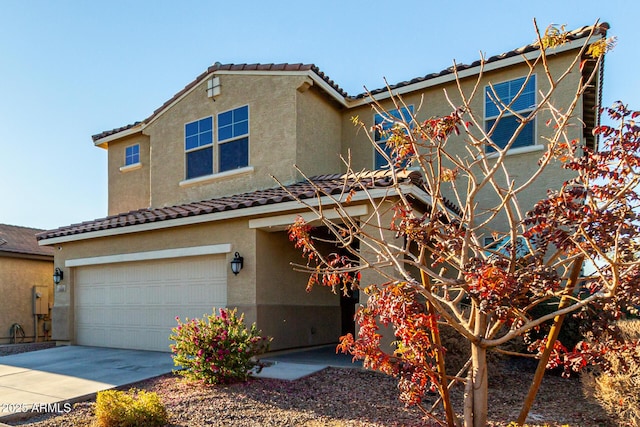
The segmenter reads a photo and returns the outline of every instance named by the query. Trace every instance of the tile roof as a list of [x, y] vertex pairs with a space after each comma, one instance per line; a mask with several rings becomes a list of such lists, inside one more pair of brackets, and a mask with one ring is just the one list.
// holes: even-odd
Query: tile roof
[[2, 224], [0, 224], [0, 256], [7, 255], [15, 256], [16, 254], [42, 256], [51, 257], [53, 260], [53, 248], [49, 247], [40, 247], [36, 239], [36, 234], [45, 230]]
[[[408, 81], [404, 81], [387, 87], [376, 89], [366, 93], [358, 94], [352, 98], [359, 99], [386, 92], [406, 86], [436, 78], [441, 76], [453, 74], [454, 70], [452, 66], [438, 72], [429, 74], [422, 77], [418, 77]], [[486, 64], [513, 57], [520, 56], [539, 49], [538, 43], [533, 43], [501, 54], [492, 56], [484, 60], [485, 65]], [[569, 41], [588, 37], [591, 33], [593, 26], [585, 26], [569, 32], [567, 36]], [[483, 61], [477, 60], [469, 64], [456, 64], [457, 73], [458, 72], [480, 66]], [[595, 28], [594, 35], [599, 35], [606, 37], [607, 30], [611, 27], [606, 22], [600, 24]]]
[[[386, 188], [392, 185], [393, 181], [389, 171], [375, 171], [349, 175], [341, 174], [322, 175], [310, 178], [311, 183], [306, 181], [300, 182], [284, 187], [278, 187], [241, 194], [162, 208], [149, 208], [141, 209], [43, 232], [36, 236], [38, 240], [48, 239], [142, 224], [247, 208], [280, 203], [295, 201], [295, 197], [302, 199], [311, 199], [316, 197], [317, 193], [316, 186], [324, 193], [334, 195], [364, 188]], [[401, 182], [421, 187], [423, 182], [420, 173], [412, 171], [398, 173]]]
[[[386, 87], [381, 88], [351, 96], [340, 87], [314, 64], [292, 64], [288, 63], [276, 64], [225, 64], [215, 63], [202, 73], [164, 104], [154, 111], [152, 115], [142, 121], [103, 132], [92, 136], [94, 142], [106, 137], [110, 136], [131, 128], [141, 123], [147, 123], [167, 107], [200, 82], [207, 75], [216, 71], [312, 71], [328, 84], [337, 92], [346, 99], [356, 100], [365, 98], [369, 96], [387, 92], [390, 89], [396, 89], [436, 78], [441, 76], [453, 74], [453, 67], [449, 67], [439, 72], [432, 73]], [[508, 58], [522, 55], [539, 49], [535, 42], [528, 45], [497, 55], [491, 56], [485, 60], [485, 64], [494, 62]], [[575, 40], [590, 36], [593, 26], [585, 26], [568, 33], [568, 40]], [[610, 26], [606, 22], [598, 25], [593, 34], [605, 36]], [[468, 64], [457, 64], [457, 72], [479, 66], [482, 62], [478, 60]]]
[[141, 122], [140, 121], [116, 129], [108, 130], [92, 136], [94, 142], [109, 136], [131, 128], [141, 123], [148, 123], [170, 105], [195, 86], [199, 84], [206, 76], [217, 71], [265, 71], [280, 72], [303, 71], [312, 71], [328, 84], [343, 97], [347, 98], [348, 94], [341, 88], [314, 64], [304, 64], [300, 63], [292, 64], [288, 63], [276, 64], [225, 64], [215, 63], [197, 77], [171, 98], [158, 108], [148, 117]]

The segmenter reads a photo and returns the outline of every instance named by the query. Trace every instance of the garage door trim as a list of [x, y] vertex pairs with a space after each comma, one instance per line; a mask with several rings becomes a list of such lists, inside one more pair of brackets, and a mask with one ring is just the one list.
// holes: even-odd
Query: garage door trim
[[175, 258], [180, 258], [192, 256], [212, 255], [230, 253], [231, 251], [231, 244], [217, 244], [211, 245], [183, 248], [141, 252], [122, 254], [103, 256], [84, 258], [70, 259], [65, 261], [65, 267], [75, 267], [106, 264], [139, 261]]

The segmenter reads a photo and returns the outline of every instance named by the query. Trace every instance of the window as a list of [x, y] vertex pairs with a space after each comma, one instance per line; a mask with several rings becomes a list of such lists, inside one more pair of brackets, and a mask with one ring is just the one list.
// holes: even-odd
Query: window
[[[493, 85], [493, 91], [490, 86], [485, 87], [485, 130], [489, 131], [494, 125], [500, 113], [504, 110], [504, 106], [513, 102], [510, 109], [524, 116], [535, 108], [536, 98], [536, 76], [532, 75], [528, 80], [524, 77]], [[501, 148], [505, 147], [519, 125], [518, 118], [506, 110], [492, 134], [492, 141]], [[535, 145], [535, 121], [533, 120], [524, 127], [510, 148]], [[487, 147], [487, 151], [496, 151], [492, 148]], [[521, 89], [520, 95], [516, 98]]]
[[[484, 242], [485, 248], [489, 250], [484, 253], [488, 256], [494, 256], [494, 252], [502, 255], [506, 257], [510, 256], [510, 252], [512, 247], [511, 241], [509, 236], [506, 236], [496, 241], [493, 237], [485, 237]], [[521, 258], [531, 253], [526, 240], [519, 235], [516, 239], [516, 257]], [[529, 243], [533, 249], [535, 249], [535, 243], [529, 240]]]
[[[400, 110], [394, 109], [382, 114], [375, 114], [374, 121], [376, 128], [374, 135], [374, 140], [382, 149], [387, 155], [391, 155], [391, 148], [387, 147], [386, 143], [388, 138], [387, 132], [392, 128], [396, 120], [403, 120], [409, 123], [411, 122], [414, 109], [413, 104], [407, 107], [409, 108], [402, 107]], [[387, 168], [388, 164], [385, 158], [376, 149], [375, 153], [374, 166], [375, 169]], [[379, 125], [381, 129], [378, 128]]]
[[229, 111], [218, 114], [218, 172], [226, 171], [248, 166], [249, 130], [249, 111], [248, 106], [244, 106]]
[[191, 179], [241, 168], [248, 166], [249, 130], [249, 112], [248, 105], [217, 114], [217, 131], [214, 135], [213, 116], [208, 117], [185, 124], [186, 179]]
[[213, 172], [213, 117], [207, 117], [200, 120], [185, 124], [185, 140], [186, 162], [186, 178], [189, 179], [212, 174]]
[[136, 145], [129, 146], [125, 148], [125, 166], [133, 165], [136, 164], [140, 163], [140, 149], [139, 144], [134, 144]]

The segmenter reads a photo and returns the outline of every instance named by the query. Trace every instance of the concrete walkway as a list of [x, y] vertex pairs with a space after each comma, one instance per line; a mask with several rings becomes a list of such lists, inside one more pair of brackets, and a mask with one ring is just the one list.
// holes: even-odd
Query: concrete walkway
[[309, 349], [294, 350], [270, 353], [260, 359], [268, 365], [259, 373], [255, 373], [254, 376], [262, 378], [267, 378], [287, 380], [296, 380], [322, 370], [328, 367], [355, 368], [362, 369], [362, 361], [352, 362], [352, 356], [341, 354], [336, 354], [336, 344], [323, 346]]
[[170, 353], [76, 346], [66, 346], [0, 357], [0, 419], [16, 413], [35, 410], [47, 411], [56, 410], [64, 410], [64, 403], [84, 400], [99, 391], [136, 382], [171, 372], [174, 367]]

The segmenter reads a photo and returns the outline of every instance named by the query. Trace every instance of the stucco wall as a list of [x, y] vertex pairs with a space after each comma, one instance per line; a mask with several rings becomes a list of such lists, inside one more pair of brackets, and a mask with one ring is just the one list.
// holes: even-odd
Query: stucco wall
[[[52, 279], [53, 269], [53, 262], [0, 256], [0, 293], [2, 297], [0, 301], [0, 343], [8, 343], [10, 338], [10, 326], [15, 323], [21, 324], [26, 336], [25, 342], [34, 341], [33, 286], [43, 286], [49, 290], [49, 301], [53, 304], [53, 283]], [[44, 339], [43, 319], [39, 319], [37, 327], [39, 341]]]
[[329, 101], [326, 96], [313, 86], [307, 90], [297, 94], [297, 123], [296, 128], [297, 132], [296, 157], [295, 163], [305, 175], [310, 176], [341, 172], [343, 163], [340, 159], [341, 150], [342, 124], [341, 119], [342, 113], [335, 102]]
[[231, 243], [231, 251], [227, 256], [227, 264], [232, 258], [237, 250], [244, 258], [244, 267], [236, 277], [229, 270], [227, 278], [227, 305], [243, 312], [248, 323], [256, 322], [263, 332], [274, 337], [273, 349], [297, 347], [335, 342], [340, 334], [340, 298], [328, 289], [319, 287], [309, 294], [305, 291], [307, 276], [293, 271], [288, 262], [302, 257], [283, 232], [271, 233], [249, 228], [247, 218], [205, 224], [193, 225], [66, 243], [58, 245], [61, 249], [56, 252], [56, 265], [64, 270], [64, 292], [56, 292], [56, 302], [54, 310], [53, 339], [74, 342], [73, 300], [76, 269], [64, 267], [65, 261], [96, 257], [219, 244]]
[[[56, 253], [56, 266], [64, 271], [64, 280], [61, 284], [66, 285], [63, 292], [56, 291], [53, 313], [53, 339], [61, 341], [72, 341], [74, 336], [73, 323], [74, 268], [65, 267], [65, 261], [70, 260], [104, 256], [219, 244], [231, 244], [231, 251], [227, 256], [227, 261], [230, 262], [236, 250], [244, 256], [244, 267], [240, 275], [236, 276], [229, 272], [227, 298], [228, 306], [255, 306], [255, 240], [255, 231], [248, 228], [246, 219], [241, 220], [221, 221], [215, 226], [205, 224], [184, 226], [162, 230], [137, 233], [60, 244], [55, 246], [60, 248]], [[255, 322], [255, 313], [247, 313], [247, 321]]]
[[[108, 148], [108, 214], [111, 215], [149, 207], [150, 203], [150, 149], [148, 136], [139, 134], [109, 143]], [[125, 164], [125, 148], [139, 143], [140, 149], [140, 168], [122, 168]]]
[[[343, 153], [350, 148], [353, 154], [354, 170], [373, 168], [374, 150], [364, 131], [350, 125], [350, 117], [358, 115], [369, 127], [373, 124], [374, 112], [368, 104], [345, 112], [343, 116]], [[460, 97], [454, 81], [445, 84], [402, 96], [404, 103], [415, 106], [417, 119], [421, 121], [432, 117], [450, 114], [452, 110], [445, 96], [445, 92], [454, 105], [460, 105]], [[519, 195], [519, 201], [525, 212], [537, 201], [546, 196], [547, 189], [558, 187], [573, 175], [570, 171], [563, 170], [558, 162], [553, 162], [536, 184]], [[482, 123], [484, 112], [484, 88], [489, 82], [497, 83], [525, 76], [528, 70], [527, 66], [523, 64], [508, 68], [486, 72], [471, 103], [472, 110]], [[505, 164], [510, 173], [510, 178], [521, 184], [538, 170], [538, 161], [544, 151], [539, 150], [526, 153], [508, 154]], [[552, 104], [565, 110], [574, 98], [580, 74], [577, 63], [572, 71], [557, 89], [551, 100]], [[549, 111], [542, 111], [535, 120], [537, 144], [545, 145], [544, 135], [549, 135], [552, 130], [544, 125], [550, 117]], [[582, 105], [579, 101], [567, 133], [570, 139], [577, 139], [582, 141], [583, 129], [579, 119], [582, 115]], [[557, 76], [569, 66], [573, 58], [571, 52], [551, 57], [550, 66], [553, 74]], [[468, 158], [463, 137], [453, 135], [449, 140], [447, 148], [452, 154]], [[541, 67], [535, 69], [537, 91], [547, 92], [550, 86]], [[496, 197], [489, 192], [484, 192], [477, 198], [479, 210], [496, 203]], [[476, 83], [476, 77], [461, 80], [462, 91], [468, 96]], [[392, 109], [393, 105], [388, 100], [381, 103], [385, 108]], [[446, 183], [442, 190], [446, 197], [452, 198], [452, 192], [447, 192]], [[459, 189], [464, 192], [464, 181], [460, 179], [457, 183]], [[503, 218], [497, 218], [495, 226], [499, 228]], [[503, 183], [505, 178], [497, 173], [496, 178]], [[538, 102], [542, 98], [538, 92]]]
[[300, 252], [288, 239], [286, 231], [274, 232], [257, 231], [257, 251], [256, 255], [257, 279], [256, 283], [258, 324], [264, 333], [274, 337], [271, 348], [275, 350], [285, 348], [308, 346], [337, 342], [341, 332], [340, 299], [339, 295], [332, 293], [330, 289], [317, 284], [310, 293], [305, 291], [309, 275], [304, 273], [294, 271], [290, 263], [304, 264], [305, 260]]
[[[292, 167], [296, 160], [296, 89], [303, 80], [304, 76], [220, 75], [221, 93], [214, 101], [206, 96], [206, 82], [202, 83], [162, 114], [145, 129], [151, 140], [151, 204], [155, 207], [171, 205], [246, 192], [258, 189], [274, 187], [276, 182], [270, 176], [274, 175], [287, 184], [296, 180], [296, 174]], [[200, 180], [194, 183], [185, 182], [184, 127], [186, 123], [213, 115], [215, 130], [218, 113], [249, 105], [249, 166], [253, 167], [253, 173], [233, 175], [204, 182]]]

